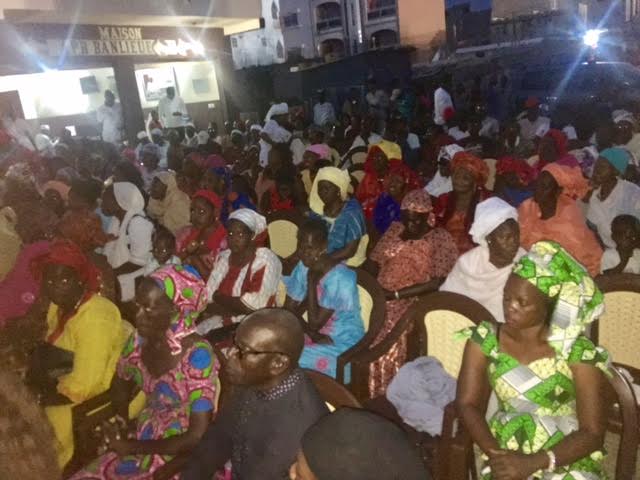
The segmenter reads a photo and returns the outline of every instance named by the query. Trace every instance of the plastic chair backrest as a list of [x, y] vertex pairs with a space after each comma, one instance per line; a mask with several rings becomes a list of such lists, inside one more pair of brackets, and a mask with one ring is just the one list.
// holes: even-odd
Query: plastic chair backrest
[[268, 224], [268, 230], [271, 249], [279, 258], [286, 258], [295, 253], [297, 246], [297, 241], [298, 227], [293, 221], [282, 219], [275, 220]]
[[475, 326], [473, 321], [461, 314], [450, 310], [436, 310], [426, 314], [424, 318], [424, 322], [427, 333], [427, 347], [424, 353], [436, 358], [441, 362], [445, 371], [455, 378], [457, 378], [460, 370], [465, 345], [464, 341], [455, 340], [455, 333], [465, 328]]
[[350, 267], [356, 268], [361, 266], [366, 260], [366, 253], [369, 242], [369, 235], [367, 234], [361, 238], [356, 252], [353, 257], [349, 258], [345, 263]]
[[361, 165], [365, 163], [367, 158], [367, 153], [363, 152], [356, 152], [358, 153], [354, 153], [351, 157], [351, 161], [352, 165]]
[[361, 183], [365, 175], [365, 172], [362, 170], [358, 170], [351, 172], [351, 176], [355, 178], [357, 180], [358, 184]]
[[365, 332], [368, 331], [370, 325], [371, 315], [373, 308], [373, 299], [368, 291], [362, 286], [358, 284], [358, 290], [361, 312], [361, 316], [364, 326]]
[[640, 322], [636, 321], [640, 307], [640, 276], [631, 274], [622, 274], [618, 275], [605, 275], [598, 277], [596, 281], [604, 294], [605, 312], [592, 327], [592, 340], [608, 350], [615, 362], [627, 365], [640, 370], [640, 356], [637, 351], [637, 347], [640, 343]]
[[616, 291], [605, 294], [605, 312], [598, 322], [598, 343], [610, 352], [615, 361], [640, 369], [640, 356], [636, 348], [640, 343], [640, 323], [634, 320], [640, 311], [640, 293], [628, 291]]

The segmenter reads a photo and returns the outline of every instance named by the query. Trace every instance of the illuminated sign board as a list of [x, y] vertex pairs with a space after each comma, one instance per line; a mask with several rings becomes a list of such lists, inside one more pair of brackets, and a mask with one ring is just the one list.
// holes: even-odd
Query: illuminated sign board
[[201, 42], [180, 38], [176, 39], [146, 38], [142, 27], [97, 26], [95, 38], [46, 39], [46, 43], [51, 56], [63, 54], [76, 57], [93, 56], [172, 56], [191, 57], [204, 56], [204, 48]]

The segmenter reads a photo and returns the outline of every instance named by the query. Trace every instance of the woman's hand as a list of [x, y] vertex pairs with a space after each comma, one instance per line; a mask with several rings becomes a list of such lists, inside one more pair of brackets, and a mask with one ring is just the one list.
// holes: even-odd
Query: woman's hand
[[109, 450], [116, 452], [120, 457], [131, 453], [130, 444], [128, 440], [129, 433], [129, 426], [126, 420], [118, 415], [115, 418], [105, 422], [96, 428], [96, 433], [103, 435], [103, 442], [99, 450], [103, 453]]
[[497, 480], [525, 480], [533, 473], [541, 469], [537, 456], [533, 455], [528, 455], [505, 450], [492, 450], [489, 454], [489, 465], [491, 468], [493, 478]]

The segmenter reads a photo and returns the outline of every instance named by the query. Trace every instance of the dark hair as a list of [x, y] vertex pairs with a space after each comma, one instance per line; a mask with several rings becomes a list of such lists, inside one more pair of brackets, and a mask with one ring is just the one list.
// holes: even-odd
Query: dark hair
[[175, 250], [176, 244], [176, 239], [174, 234], [167, 228], [163, 225], [156, 225], [153, 235], [153, 242], [158, 241], [161, 239], [171, 242]]
[[96, 205], [102, 193], [102, 182], [92, 178], [88, 179], [73, 180], [71, 186], [71, 190], [88, 204], [92, 206]]
[[310, 235], [314, 242], [322, 242], [324, 243], [328, 241], [328, 231], [327, 224], [322, 220], [318, 218], [311, 218], [306, 220], [305, 220], [299, 228], [298, 237], [299, 238], [303, 235]]
[[126, 161], [120, 161], [115, 165], [114, 169], [120, 172], [125, 181], [134, 184], [141, 192], [145, 192], [144, 185], [144, 181], [142, 176], [139, 170], [129, 161], [125, 160]]
[[275, 181], [276, 185], [284, 185], [293, 186], [295, 182], [295, 178], [292, 172], [288, 170], [282, 169], [275, 177]]
[[279, 154], [283, 161], [283, 163], [292, 163], [293, 161], [292, 153], [288, 144], [282, 143], [277, 143], [273, 145], [272, 150], [275, 153]]
[[625, 214], [623, 215], [619, 215], [614, 218], [612, 222], [612, 227], [614, 223], [621, 226], [625, 226], [635, 230], [636, 234], [640, 234], [640, 220], [636, 217], [632, 215]]
[[326, 159], [317, 159], [310, 168], [310, 172], [316, 173], [322, 168], [333, 166], [333, 164], [330, 160]]
[[301, 449], [312, 473], [319, 479], [368, 479], [391, 480], [399, 478], [406, 480], [422, 480], [429, 477], [419, 454], [403, 430], [387, 419], [362, 409], [342, 408], [333, 413], [325, 416], [307, 430], [301, 439]]

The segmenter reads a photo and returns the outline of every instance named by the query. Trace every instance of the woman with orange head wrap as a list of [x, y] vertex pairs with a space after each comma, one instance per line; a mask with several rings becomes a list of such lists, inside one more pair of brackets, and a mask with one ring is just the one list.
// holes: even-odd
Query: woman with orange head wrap
[[583, 178], [580, 167], [571, 167], [553, 163], [544, 167], [537, 180], [533, 197], [522, 203], [518, 211], [521, 230], [521, 246], [528, 250], [534, 243], [544, 240], [556, 241], [566, 249], [574, 258], [585, 266], [591, 275], [599, 274], [600, 263], [603, 252], [594, 232], [587, 227], [584, 215], [576, 203], [576, 199], [582, 198], [588, 190], [588, 182]]
[[453, 190], [438, 197], [435, 208], [436, 215], [439, 225], [446, 229], [454, 239], [460, 255], [475, 247], [469, 234], [469, 230], [473, 222], [475, 209], [477, 204], [491, 195], [483, 188], [489, 175], [489, 168], [483, 160], [468, 152], [459, 152], [454, 157], [451, 165]]

